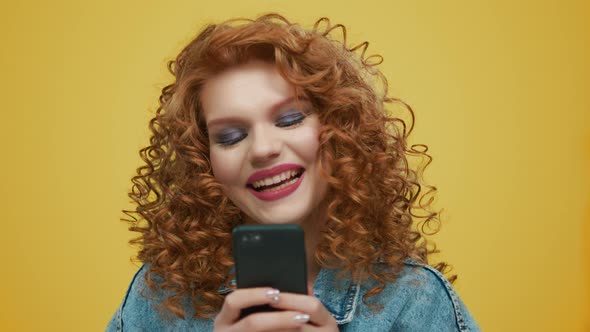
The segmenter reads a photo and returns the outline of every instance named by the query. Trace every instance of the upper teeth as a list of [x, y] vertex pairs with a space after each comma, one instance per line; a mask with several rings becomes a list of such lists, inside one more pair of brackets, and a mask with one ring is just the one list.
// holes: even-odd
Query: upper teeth
[[253, 182], [252, 185], [254, 188], [258, 188], [262, 186], [267, 186], [279, 183], [289, 178], [293, 177], [298, 173], [295, 169], [291, 171], [287, 171], [280, 174]]

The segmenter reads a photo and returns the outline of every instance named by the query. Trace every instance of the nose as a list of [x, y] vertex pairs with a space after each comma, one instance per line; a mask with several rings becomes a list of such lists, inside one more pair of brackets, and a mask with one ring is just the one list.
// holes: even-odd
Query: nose
[[249, 153], [250, 155], [250, 159], [253, 165], [264, 165], [271, 162], [271, 161], [280, 156], [282, 148], [282, 141], [279, 136], [275, 134], [274, 126], [268, 126], [260, 125], [251, 129], [251, 144]]

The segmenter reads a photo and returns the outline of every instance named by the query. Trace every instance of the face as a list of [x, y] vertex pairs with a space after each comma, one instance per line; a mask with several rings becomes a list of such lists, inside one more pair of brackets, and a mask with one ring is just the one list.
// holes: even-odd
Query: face
[[209, 80], [203, 88], [201, 98], [210, 139], [210, 159], [215, 177], [222, 185], [225, 193], [237, 207], [249, 217], [251, 222], [266, 224], [279, 224], [294, 223], [303, 225], [317, 218], [319, 204], [326, 195], [327, 183], [320, 175], [317, 155], [319, 146], [318, 137], [320, 125], [317, 115], [313, 114], [309, 102], [295, 100], [294, 89], [278, 72], [274, 65], [260, 62], [251, 62], [227, 70]]

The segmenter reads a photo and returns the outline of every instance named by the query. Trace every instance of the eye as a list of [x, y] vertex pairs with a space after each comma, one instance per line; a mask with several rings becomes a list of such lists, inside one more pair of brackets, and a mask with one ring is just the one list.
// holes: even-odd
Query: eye
[[242, 140], [248, 135], [245, 131], [236, 129], [232, 129], [232, 130], [223, 131], [218, 134], [214, 137], [216, 143], [221, 145], [224, 146], [230, 146], [236, 144]]
[[276, 126], [281, 128], [294, 126], [301, 123], [306, 117], [307, 116], [303, 113], [299, 111], [295, 110], [293, 110], [281, 116], [277, 121]]

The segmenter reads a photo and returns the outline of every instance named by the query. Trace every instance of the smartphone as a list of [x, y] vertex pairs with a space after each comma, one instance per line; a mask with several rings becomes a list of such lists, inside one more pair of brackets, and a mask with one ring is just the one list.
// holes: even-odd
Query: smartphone
[[[301, 227], [297, 225], [243, 225], [235, 227], [232, 233], [233, 249], [237, 286], [239, 288], [264, 287], [272, 287], [284, 292], [307, 294], [307, 272], [304, 242], [304, 233]], [[241, 318], [255, 312], [268, 311], [275, 311], [276, 309], [266, 305], [242, 309]]]

